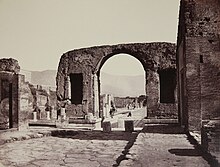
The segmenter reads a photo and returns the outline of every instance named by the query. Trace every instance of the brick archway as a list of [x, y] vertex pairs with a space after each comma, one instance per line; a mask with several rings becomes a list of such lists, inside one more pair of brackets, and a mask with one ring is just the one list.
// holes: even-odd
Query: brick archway
[[[99, 46], [89, 48], [85, 48], [73, 50], [63, 54], [60, 60], [56, 79], [57, 85], [57, 93], [58, 101], [61, 103], [68, 99], [72, 99], [71, 95], [75, 96], [71, 89], [71, 82], [75, 82], [77, 84], [82, 86], [81, 93], [82, 91], [82, 99], [79, 103], [75, 104], [70, 104], [66, 106], [67, 116], [72, 117], [84, 117], [90, 113], [98, 117], [99, 109], [97, 105], [97, 97], [99, 96], [99, 92], [97, 92], [99, 85], [99, 72], [103, 64], [111, 57], [117, 54], [124, 53], [131, 55], [138, 59], [142, 64], [146, 74], [146, 94], [148, 97], [147, 101], [148, 112], [153, 112], [160, 109], [161, 105], [160, 103], [159, 90], [159, 77], [158, 70], [172, 69], [176, 69], [176, 60], [175, 51], [176, 49], [175, 44], [162, 42], [154, 43], [142, 43], [126, 44]], [[82, 83], [79, 78], [72, 79], [70, 76], [75, 75], [82, 75]]]

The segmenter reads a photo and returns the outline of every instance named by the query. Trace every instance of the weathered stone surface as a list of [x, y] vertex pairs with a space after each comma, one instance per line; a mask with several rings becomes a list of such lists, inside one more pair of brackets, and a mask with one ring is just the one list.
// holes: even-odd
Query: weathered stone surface
[[56, 104], [56, 93], [52, 91], [47, 91], [42, 89], [34, 88], [34, 86], [25, 81], [25, 77], [19, 73], [20, 67], [18, 64], [17, 60], [11, 59], [0, 59], [0, 128], [4, 129], [11, 128], [17, 128], [20, 130], [28, 128], [28, 120], [33, 119], [33, 111], [35, 106], [38, 105], [45, 114], [46, 119], [46, 114], [45, 107], [46, 103], [49, 105], [54, 107]]
[[12, 128], [17, 128], [18, 124], [18, 78], [19, 74], [16, 74], [12, 72], [4, 71], [0, 71], [0, 101], [1, 103], [0, 107], [1, 113], [1, 118], [3, 122], [6, 120], [7, 120], [7, 127]]
[[13, 72], [17, 74], [20, 72], [20, 67], [17, 60], [10, 58], [9, 59], [3, 58], [4, 59], [0, 59], [0, 71], [4, 71]]
[[220, 68], [220, 63], [219, 58], [220, 54], [220, 50], [219, 46], [220, 42], [219, 38], [220, 30], [220, 4], [219, 0], [203, 1], [196, 0], [192, 1], [186, 0], [182, 0], [181, 5], [179, 27], [178, 39], [177, 54], [177, 61], [179, 69], [180, 98], [180, 102], [181, 108], [186, 111], [186, 115], [188, 112], [188, 116], [189, 128], [192, 129], [199, 130], [201, 127], [201, 114], [203, 119], [211, 119], [215, 117], [220, 116], [218, 111], [220, 107], [220, 78], [218, 75]]
[[100, 85], [99, 76], [100, 70], [104, 63], [111, 57], [117, 54], [124, 53], [130, 54], [139, 60], [143, 66], [146, 73], [146, 94], [148, 97], [147, 101], [148, 105], [148, 110], [152, 110], [155, 111], [158, 107], [160, 99], [159, 94], [159, 77], [158, 70], [172, 69], [176, 69], [175, 51], [176, 49], [175, 44], [167, 43], [163, 42], [159, 43], [146, 43], [124, 44], [115, 45], [99, 46], [89, 48], [79, 49], [73, 50], [63, 54], [60, 60], [56, 79], [57, 85], [57, 95], [59, 101], [63, 101], [68, 98], [70, 98], [70, 75], [82, 73], [83, 79], [83, 95], [81, 103], [77, 104], [71, 104], [66, 106], [67, 110], [67, 115], [71, 117], [78, 116], [85, 116], [89, 112], [93, 113], [97, 118], [99, 115], [99, 111], [96, 110], [100, 107], [95, 105], [95, 100], [100, 92], [95, 92], [99, 89], [94, 86], [96, 85]]
[[[179, 81], [178, 85], [179, 87], [179, 102], [180, 118], [182, 118], [181, 123], [185, 125], [187, 130], [194, 131], [192, 130], [200, 131], [200, 129], [204, 130], [202, 126], [202, 121], [206, 121], [213, 120], [220, 117], [220, 70], [220, 37], [219, 39], [220, 31], [220, 0], [181, 0], [180, 16], [177, 46], [177, 62]], [[215, 150], [214, 142], [210, 142], [214, 152]], [[214, 129], [219, 132], [219, 126]], [[219, 148], [219, 143], [217, 143], [215, 148]], [[206, 144], [205, 148], [210, 148]]]
[[[173, 134], [173, 131], [177, 131], [178, 128], [172, 127], [174, 126], [166, 127], [160, 126], [158, 127], [154, 125], [153, 131], [149, 131], [150, 127], [143, 130], [139, 133], [135, 132], [131, 133], [119, 132], [105, 133], [106, 138], [103, 138], [103, 132], [89, 131], [82, 131], [73, 136], [51, 137], [47, 137], [22, 141], [18, 141], [1, 145], [0, 154], [0, 164], [2, 163], [5, 167], [10, 166], [22, 167], [37, 166], [47, 167], [66, 166], [74, 166], [78, 167], [85, 166], [93, 167], [128, 166], [149, 166], [153, 167], [162, 166], [188, 166], [192, 167], [197, 166], [209, 166], [208, 162], [204, 160], [200, 151], [189, 143], [185, 134]], [[165, 133], [154, 133], [161, 129], [162, 127]], [[22, 132], [15, 132], [20, 134]], [[24, 136], [26, 135], [23, 131]]]

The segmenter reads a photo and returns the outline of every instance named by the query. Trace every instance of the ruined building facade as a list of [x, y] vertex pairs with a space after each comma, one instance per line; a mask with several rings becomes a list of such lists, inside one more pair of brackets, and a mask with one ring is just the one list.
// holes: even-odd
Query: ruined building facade
[[[202, 130], [202, 138], [203, 144], [207, 146], [207, 142], [210, 142], [209, 145], [213, 149], [219, 151], [219, 137], [220, 133], [219, 129], [220, 111], [220, 0], [181, 0], [181, 3], [179, 19], [179, 25], [177, 47], [177, 57], [178, 85], [179, 89], [178, 94], [180, 122], [184, 126], [190, 131], [198, 131]], [[206, 127], [209, 127], [208, 132]]]
[[54, 108], [56, 105], [56, 93], [53, 91], [47, 91], [39, 86], [40, 87], [35, 87], [31, 84], [25, 80], [25, 76], [20, 74], [20, 67], [17, 60], [11, 59], [0, 59], [0, 129], [16, 128], [20, 130], [27, 129], [29, 121], [33, 119], [33, 112], [36, 106], [39, 108], [40, 113], [38, 113], [38, 119], [46, 119], [46, 113], [45, 108], [47, 104]]
[[[138, 59], [142, 65], [145, 71], [146, 83], [147, 109], [150, 112], [154, 112], [158, 110], [166, 108], [166, 109], [173, 108], [177, 111], [176, 84], [176, 58], [175, 54], [176, 49], [175, 44], [160, 42], [162, 43], [147, 43], [125, 44], [106, 46], [102, 46], [80, 49], [70, 51], [62, 55], [59, 64], [56, 81], [57, 85], [57, 90], [58, 102], [61, 104], [68, 100], [72, 102], [65, 105], [67, 117], [83, 118], [90, 113], [96, 118], [101, 118], [103, 114], [100, 111], [100, 70], [104, 63], [111, 57], [117, 54], [124, 53], [131, 55]], [[113, 80], [111, 84], [115, 84]]]

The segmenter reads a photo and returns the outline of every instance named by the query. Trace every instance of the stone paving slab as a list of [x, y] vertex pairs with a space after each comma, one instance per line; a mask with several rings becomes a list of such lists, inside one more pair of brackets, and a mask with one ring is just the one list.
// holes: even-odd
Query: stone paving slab
[[[138, 131], [131, 133], [127, 133], [123, 131], [114, 131], [110, 133], [106, 133], [99, 131], [71, 131], [61, 130], [52, 132], [48, 131], [38, 132], [40, 131], [7, 133], [0, 133], [0, 137], [5, 137], [3, 141], [8, 141], [9, 137], [11, 142], [0, 145], [0, 166], [11, 167], [48, 167], [68, 166], [79, 167], [83, 166], [96, 167], [115, 167], [119, 166], [123, 167], [127, 166], [134, 167], [156, 167], [185, 166], [189, 167], [197, 166], [202, 167], [215, 166], [206, 159], [201, 151], [191, 144], [186, 134], [176, 127], [163, 127], [161, 125], [152, 127], [146, 126], [142, 131]], [[25, 135], [32, 137], [40, 137], [38, 138], [32, 138], [28, 140], [24, 140], [21, 136]], [[19, 141], [14, 141], [15, 139]]]
[[74, 135], [70, 135], [54, 137], [50, 136], [51, 137], [38, 138], [10, 143], [7, 143], [1, 146], [0, 153], [0, 159], [1, 163], [5, 166], [19, 167], [28, 166], [37, 166], [41, 167], [54, 166], [72, 166], [79, 167], [83, 166], [94, 167], [99, 166], [101, 167], [118, 166], [117, 160], [127, 146], [130, 141], [134, 141], [137, 136], [137, 132], [132, 133], [118, 132], [105, 133], [101, 132], [79, 132]]
[[210, 159], [207, 159], [206, 154], [197, 148], [197, 146], [193, 145], [187, 135], [179, 131], [181, 133], [178, 133], [177, 128], [171, 126], [166, 129], [159, 125], [154, 125], [154, 127], [146, 126], [139, 134], [133, 146], [129, 150], [127, 154], [125, 159], [120, 163], [120, 167], [130, 166], [135, 167], [169, 167], [173, 166], [178, 167], [198, 167], [196, 166], [203, 167], [217, 167], [220, 165]]
[[9, 143], [14, 141], [18, 141], [25, 140], [33, 138], [39, 138], [47, 136], [50, 136], [51, 134], [51, 128], [50, 130], [30, 131], [3, 131], [1, 132], [0, 130], [0, 145], [4, 144], [5, 143]]

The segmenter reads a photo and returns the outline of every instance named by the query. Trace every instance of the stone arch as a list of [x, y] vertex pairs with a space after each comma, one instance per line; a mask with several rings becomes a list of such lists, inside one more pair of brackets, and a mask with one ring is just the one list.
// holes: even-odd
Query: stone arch
[[[118, 50], [115, 52], [113, 52], [108, 55], [107, 55], [101, 59], [99, 63], [97, 65], [94, 72], [94, 77], [98, 79], [95, 82], [96, 79], [94, 79], [94, 83], [95, 81], [94, 85], [97, 85], [97, 88], [94, 87], [94, 89], [95, 95], [94, 93], [95, 99], [94, 106], [94, 110], [96, 114], [94, 115], [99, 116], [100, 116], [100, 95], [101, 97], [100, 86], [101, 82], [100, 81], [100, 72], [104, 64], [111, 58], [119, 54], [125, 54], [130, 56], [133, 57], [139, 61], [143, 68], [145, 73], [145, 82], [146, 84], [147, 75], [147, 71], [145, 67], [145, 64], [142, 58], [141, 60], [138, 55], [132, 54], [131, 52], [127, 51], [127, 52], [123, 50]], [[145, 85], [145, 96], [147, 93], [147, 89]]]
[[99, 70], [100, 72], [100, 70], [107, 60], [116, 55], [121, 54], [126, 54], [131, 56], [135, 58], [140, 62], [146, 72], [146, 70], [145, 63], [143, 59], [139, 58], [141, 57], [135, 54], [130, 51], [131, 52], [127, 51], [127, 52], [123, 50], [119, 51], [118, 49], [116, 52], [111, 53], [108, 55], [107, 55], [100, 60], [100, 63], [99, 61], [95, 69], [94, 73], [97, 73]]
[[[72, 117], [84, 117], [90, 113], [97, 117], [99, 111], [98, 107], [95, 107], [97, 93], [94, 87], [96, 87], [98, 83], [98, 75], [100, 70], [103, 64], [111, 57], [117, 54], [124, 53], [133, 56], [139, 60], [143, 66], [146, 73], [146, 94], [148, 97], [147, 108], [148, 106], [148, 111], [152, 111], [158, 110], [159, 102], [159, 93], [158, 89], [159, 79], [159, 75], [157, 72], [158, 69], [176, 68], [175, 44], [162, 42], [156, 42], [152, 43], [142, 43], [126, 44], [99, 46], [88, 48], [84, 48], [70, 51], [62, 55], [59, 63], [57, 75], [56, 79], [57, 85], [57, 93], [58, 101], [61, 103], [68, 99], [71, 99], [70, 95], [74, 94], [71, 90], [71, 80], [70, 76], [73, 74], [81, 74], [83, 78], [81, 83], [83, 96], [81, 102], [77, 104], [70, 104], [66, 105], [67, 116]], [[76, 78], [75, 82], [78, 82]]]

